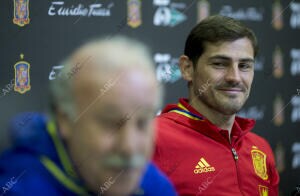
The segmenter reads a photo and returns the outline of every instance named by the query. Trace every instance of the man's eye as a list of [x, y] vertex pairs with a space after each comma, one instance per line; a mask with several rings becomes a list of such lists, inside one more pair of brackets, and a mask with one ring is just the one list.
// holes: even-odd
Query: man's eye
[[97, 120], [101, 127], [104, 127], [108, 129], [114, 129], [118, 127], [120, 123], [119, 121], [118, 123], [118, 120], [106, 118], [100, 118]]
[[214, 67], [221, 68], [226, 66], [225, 63], [221, 62], [213, 62], [212, 64]]
[[140, 131], [144, 131], [148, 129], [147, 128], [150, 124], [152, 121], [152, 119], [139, 119], [137, 122], [137, 126]]
[[239, 63], [239, 68], [243, 70], [247, 70], [251, 69], [253, 65], [246, 63], [241, 63], [240, 65]]

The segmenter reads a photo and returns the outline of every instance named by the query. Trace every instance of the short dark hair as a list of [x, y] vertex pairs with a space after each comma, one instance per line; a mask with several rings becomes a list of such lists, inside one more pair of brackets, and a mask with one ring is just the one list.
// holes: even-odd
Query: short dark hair
[[205, 43], [216, 43], [222, 41], [233, 41], [242, 38], [246, 37], [250, 40], [253, 47], [254, 53], [254, 58], [257, 54], [258, 50], [258, 46], [256, 37], [253, 31], [247, 27], [242, 23], [232, 18], [218, 15], [209, 16], [194, 27], [188, 36], [185, 45], [184, 54], [189, 57], [195, 67], [199, 58], [203, 53], [205, 49]]

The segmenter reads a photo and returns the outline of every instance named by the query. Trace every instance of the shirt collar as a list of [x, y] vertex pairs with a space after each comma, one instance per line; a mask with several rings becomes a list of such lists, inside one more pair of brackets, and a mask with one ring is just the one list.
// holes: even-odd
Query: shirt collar
[[[225, 138], [228, 142], [228, 136], [224, 138], [224, 131], [228, 132], [227, 130], [223, 130], [215, 125], [206, 118], [199, 112], [189, 104], [189, 100], [185, 98], [180, 98], [178, 103], [176, 104], [169, 105], [164, 109], [162, 113], [167, 113], [172, 112], [185, 117], [181, 118], [173, 116], [172, 119], [180, 123], [182, 123], [201, 133], [218, 140], [222, 140]], [[232, 144], [248, 132], [253, 128], [255, 124], [255, 120], [251, 119], [243, 118], [236, 116], [232, 129], [231, 134], [231, 138]], [[219, 138], [221, 133], [223, 139]]]

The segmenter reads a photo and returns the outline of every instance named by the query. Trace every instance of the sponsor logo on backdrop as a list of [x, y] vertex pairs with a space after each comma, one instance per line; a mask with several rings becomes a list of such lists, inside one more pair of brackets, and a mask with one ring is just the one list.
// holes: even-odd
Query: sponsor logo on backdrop
[[30, 82], [30, 64], [27, 62], [22, 59], [24, 59], [24, 55], [22, 53], [20, 56], [21, 60], [17, 62], [14, 66], [15, 73], [15, 77], [14, 81], [15, 81], [14, 89], [15, 91], [20, 93], [23, 94], [31, 89]]
[[141, 0], [128, 0], [127, 5], [127, 10], [128, 8], [127, 15], [127, 23], [130, 27], [135, 28], [136, 28], [142, 24], [142, 18], [141, 13], [142, 15], [141, 8]]
[[219, 13], [221, 15], [230, 17], [238, 20], [255, 21], [262, 21], [263, 19], [263, 8], [250, 7], [248, 8], [239, 8], [235, 10], [229, 5], [224, 5], [221, 9]]
[[283, 11], [282, 6], [280, 2], [280, 0], [276, 0], [273, 4], [272, 9], [272, 22], [271, 22], [274, 29], [279, 30], [281, 30], [283, 27]]
[[242, 109], [242, 110], [238, 112], [238, 116], [244, 117], [245, 118], [251, 118], [257, 120], [262, 120], [264, 117], [265, 110], [265, 106], [253, 106], [251, 107]]
[[291, 28], [296, 29], [296, 28], [300, 28], [300, 3], [292, 2], [291, 1], [290, 6], [291, 11], [290, 24]]
[[276, 167], [279, 173], [283, 172], [285, 169], [285, 150], [281, 142], [278, 142], [276, 145], [275, 151]]
[[14, 14], [13, 23], [21, 27], [22, 27], [30, 23], [29, 12], [29, 0], [14, 0]]
[[300, 142], [295, 142], [294, 144], [293, 142], [292, 148], [292, 152], [294, 156], [293, 155], [292, 164], [292, 168], [295, 169], [300, 168]]
[[160, 82], [169, 83], [173, 83], [180, 79], [181, 77], [181, 73], [178, 66], [178, 58], [174, 58], [168, 53], [156, 53], [154, 56], [154, 61], [156, 64], [156, 72], [157, 80]]
[[262, 71], [264, 69], [265, 59], [263, 56], [259, 56], [257, 57], [256, 57], [255, 61], [254, 70], [257, 71]]
[[111, 15], [111, 9], [114, 5], [114, 3], [110, 2], [105, 5], [102, 3], [94, 3], [86, 5], [82, 4], [83, 3], [75, 4], [66, 3], [63, 1], [52, 1], [50, 7], [49, 5], [48, 14], [50, 16], [73, 16], [94, 17], [106, 17]]
[[156, 26], [166, 26], [173, 27], [181, 23], [186, 20], [187, 17], [186, 16], [184, 13], [184, 9], [186, 8], [186, 4], [182, 2], [178, 3], [173, 2], [170, 0], [153, 0], [153, 5], [157, 7], [157, 8], [154, 14], [153, 23]]
[[197, 7], [197, 21], [198, 23], [210, 15], [210, 5], [208, 1], [209, 0], [200, 0], [199, 2], [198, 0]]
[[49, 74], [49, 80], [54, 80], [58, 77], [60, 76], [61, 71], [64, 66], [62, 65], [56, 65], [58, 66], [53, 66], [51, 72]]
[[290, 71], [292, 76], [299, 75], [300, 75], [300, 49], [298, 49], [292, 48], [290, 52], [290, 56], [292, 60], [290, 68]]
[[282, 98], [281, 95], [277, 95], [275, 99], [274, 98], [273, 109], [273, 114], [274, 118], [273, 118], [274, 120], [273, 121], [276, 126], [281, 126], [284, 122], [284, 103]]
[[282, 77], [284, 73], [283, 64], [284, 63], [283, 58], [283, 54], [281, 48], [278, 46], [276, 46], [274, 51], [273, 54], [273, 76], [278, 79]]
[[300, 122], [300, 89], [297, 89], [298, 91], [296, 96], [294, 95], [291, 100], [292, 109], [291, 114], [291, 121], [292, 123], [299, 122]]

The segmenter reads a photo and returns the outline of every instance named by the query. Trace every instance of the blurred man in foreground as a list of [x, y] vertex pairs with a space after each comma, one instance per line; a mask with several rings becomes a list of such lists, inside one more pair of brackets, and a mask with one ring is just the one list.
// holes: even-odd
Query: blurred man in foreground
[[154, 160], [157, 164], [170, 178], [180, 195], [204, 195], [233, 196], [242, 195], [246, 196], [263, 195], [278, 195], [278, 189], [279, 177], [275, 167], [274, 158], [269, 144], [262, 138], [255, 134], [250, 132], [254, 127], [255, 121], [251, 119], [241, 118], [236, 115], [248, 99], [254, 75], [254, 59], [257, 53], [257, 43], [254, 32], [236, 20], [221, 16], [211, 16], [199, 23], [190, 33], [186, 41], [184, 53], [180, 58], [179, 64], [182, 76], [188, 83], [189, 99], [180, 99], [178, 104], [168, 105], [157, 119], [158, 130]]
[[154, 132], [152, 120], [156, 111], [160, 104], [161, 94], [155, 79], [154, 68], [150, 55], [143, 45], [135, 41], [120, 37], [115, 37], [91, 42], [78, 49], [64, 64], [64, 68], [58, 78], [51, 82], [51, 93], [53, 114], [51, 118], [35, 113], [23, 114], [15, 119], [10, 130], [13, 134], [14, 146], [11, 150], [5, 152], [0, 159], [0, 183], [3, 195], [146, 195], [175, 195], [173, 188], [166, 178], [159, 172], [153, 164], [149, 163], [152, 153]]

